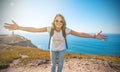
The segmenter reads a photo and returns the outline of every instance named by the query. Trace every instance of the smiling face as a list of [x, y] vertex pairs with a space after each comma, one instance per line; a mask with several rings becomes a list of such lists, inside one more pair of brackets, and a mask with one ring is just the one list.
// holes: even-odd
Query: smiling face
[[63, 25], [64, 21], [63, 23], [63, 18], [61, 16], [57, 16], [54, 21], [54, 24], [56, 28], [60, 28], [61, 29]]
[[64, 18], [61, 14], [57, 14], [54, 18], [53, 22], [52, 23], [52, 28], [56, 30], [62, 30], [60, 29], [65, 30], [66, 26], [66, 23]]

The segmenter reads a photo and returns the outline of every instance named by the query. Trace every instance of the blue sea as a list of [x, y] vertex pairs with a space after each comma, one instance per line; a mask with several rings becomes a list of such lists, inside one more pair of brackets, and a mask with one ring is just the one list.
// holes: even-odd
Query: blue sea
[[[100, 40], [96, 39], [89, 38], [85, 38], [69, 35], [67, 36], [68, 50], [67, 48], [66, 52], [74, 53], [83, 54], [93, 54], [100, 55], [115, 56], [120, 56], [120, 34], [105, 34], [103, 35], [107, 36], [108, 39], [105, 41]], [[31, 40], [31, 42], [39, 48], [45, 50], [49, 50], [48, 47], [49, 38], [49, 34], [47, 33], [32, 33], [28, 34], [18, 34], [23, 36], [25, 37], [30, 40]]]

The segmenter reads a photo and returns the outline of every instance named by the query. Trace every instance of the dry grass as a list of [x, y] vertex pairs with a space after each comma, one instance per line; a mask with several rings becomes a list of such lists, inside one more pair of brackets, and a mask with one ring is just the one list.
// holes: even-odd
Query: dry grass
[[35, 48], [28, 47], [18, 46], [7, 46], [9, 47], [1, 48], [0, 51], [0, 68], [3, 68], [8, 67], [11, 62], [16, 59], [21, 57], [20, 55], [26, 55], [29, 57], [26, 58], [22, 58], [24, 59], [21, 58], [22, 63], [23, 62], [30, 60], [37, 59], [49, 59], [50, 55], [49, 57], [49, 52], [45, 51]]
[[9, 47], [2, 49], [0, 49], [0, 68], [4, 67], [2, 68], [7, 67], [9, 66], [9, 62], [10, 63], [15, 59], [21, 57], [17, 54], [19, 53], [15, 51], [16, 50], [10, 49]]
[[[9, 47], [0, 48], [0, 68], [9, 66], [10, 63], [15, 59], [20, 58], [20, 55], [26, 55], [29, 57], [25, 58], [21, 58], [21, 62], [25, 62], [30, 60], [39, 59], [45, 59], [50, 60], [50, 56], [49, 51], [44, 51], [37, 48], [26, 47], [20, 46], [7, 46]], [[66, 53], [65, 56], [66, 59], [73, 58], [78, 58], [79, 59], [84, 58], [88, 59], [92, 58], [99, 59], [112, 62], [120, 63], [120, 57], [114, 57], [108, 56], [94, 55], [76, 54]]]
[[82, 59], [80, 58], [93, 59], [98, 59], [102, 60], [116, 63], [120, 63], [120, 57], [110, 56], [97, 55], [93, 55], [81, 54], [74, 54], [68, 53], [64, 56], [69, 59], [70, 58], [75, 58]]

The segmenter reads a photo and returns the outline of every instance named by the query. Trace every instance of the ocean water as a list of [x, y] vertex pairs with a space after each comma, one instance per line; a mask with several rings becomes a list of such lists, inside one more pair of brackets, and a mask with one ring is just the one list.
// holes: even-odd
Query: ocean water
[[[67, 48], [66, 52], [74, 53], [83, 54], [92, 54], [101, 55], [116, 56], [120, 56], [120, 34], [105, 34], [103, 35], [107, 36], [108, 39], [105, 41], [100, 40], [96, 39], [88, 38], [83, 38], [75, 36], [69, 35], [67, 36], [68, 50]], [[25, 37], [30, 40], [31, 40], [31, 42], [39, 48], [45, 50], [49, 50], [48, 47], [49, 38], [49, 34], [47, 33], [32, 33], [28, 34], [18, 34], [23, 36]]]

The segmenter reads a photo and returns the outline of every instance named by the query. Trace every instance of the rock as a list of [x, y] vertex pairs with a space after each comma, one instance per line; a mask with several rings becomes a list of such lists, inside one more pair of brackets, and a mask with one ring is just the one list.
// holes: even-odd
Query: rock
[[[117, 70], [114, 70], [113, 67], [111, 67], [107, 61], [103, 61], [98, 59], [80, 59], [82, 60], [76, 59], [71, 59], [71, 60], [66, 62], [64, 66], [65, 67], [71, 70], [71, 72], [116, 72], [118, 70], [118, 72], [120, 71], [120, 70], [117, 69]], [[119, 65], [120, 65], [120, 64], [119, 63]], [[118, 66], [117, 65], [117, 67], [118, 67]], [[66, 72], [66, 71], [65, 70], [65, 72]]]
[[9, 65], [7, 63], [6, 65], [2, 65], [2, 67], [0, 64], [0, 69], [4, 69], [9, 67]]
[[32, 47], [37, 48], [37, 46], [33, 45], [30, 40], [25, 40], [27, 41], [23, 41], [15, 43], [11, 43], [8, 45], [11, 45], [16, 46], [14, 45], [23, 46]]
[[24, 36], [16, 35], [12, 36], [8, 35], [0, 35], [0, 46], [5, 46], [6, 44], [6, 46], [10, 45], [15, 46], [15, 45], [22, 46], [32, 47], [36, 48], [38, 47], [33, 44], [32, 43], [31, 41], [23, 37]]
[[26, 65], [29, 66], [37, 66], [45, 64], [48, 64], [49, 61], [47, 60], [43, 60], [35, 59], [37, 60], [32, 60], [27, 62]]
[[113, 63], [109, 63], [109, 66], [115, 70], [117, 71], [115, 72], [120, 72], [120, 64]]
[[[113, 62], [111, 66], [111, 62], [109, 65], [109, 62], [100, 60], [99, 59], [95, 60], [97, 59], [77, 59], [73, 58], [75, 59], [69, 59], [66, 61], [65, 59], [64, 63], [65, 62], [63, 67], [63, 71], [61, 72], [120, 72], [120, 70], [118, 69], [119, 70], [115, 70], [114, 67], [115, 66], [119, 68], [119, 67], [120, 65], [120, 64], [114, 64]], [[1, 70], [0, 72], [50, 72], [50, 62], [47, 61], [49, 60], [41, 60], [38, 59], [30, 61], [26, 64], [23, 64], [28, 66], [20, 66], [16, 68], [17, 67], [11, 67], [4, 70]], [[49, 64], [46, 64], [47, 63]]]

